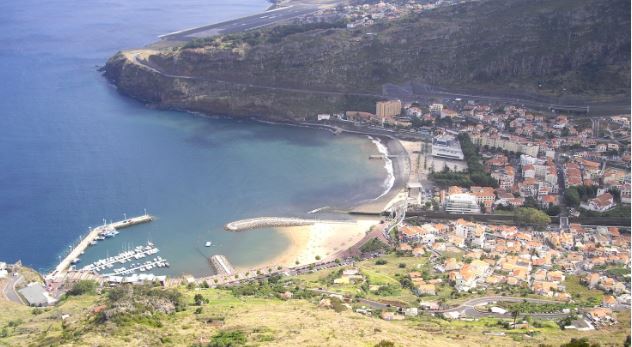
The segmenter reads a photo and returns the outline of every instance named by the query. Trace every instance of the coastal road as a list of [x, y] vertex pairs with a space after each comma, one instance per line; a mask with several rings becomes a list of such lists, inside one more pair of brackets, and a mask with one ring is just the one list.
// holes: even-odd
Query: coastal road
[[[471, 299], [455, 307], [443, 310], [432, 310], [427, 312], [436, 313], [458, 312], [463, 316], [471, 318], [481, 318], [485, 317], [504, 318], [512, 318], [510, 312], [503, 314], [487, 312], [483, 312], [475, 309], [475, 306], [484, 305], [495, 302], [513, 302], [518, 303], [526, 301], [530, 303], [539, 304], [548, 304], [555, 303], [559, 304], [561, 302], [550, 300], [516, 297], [494, 296], [489, 296]], [[385, 309], [391, 307], [400, 307], [392, 304], [362, 298], [358, 298], [358, 302], [375, 309]], [[529, 314], [531, 317], [543, 319], [562, 319], [571, 313], [553, 312], [555, 313], [535, 313]], [[314, 292], [330, 295], [345, 295], [322, 289], [307, 289]]]
[[[291, 88], [249, 83], [230, 81], [213, 78], [185, 75], [176, 75], [163, 72], [160, 67], [150, 64], [147, 59], [144, 59], [147, 55], [152, 53], [152, 49], [143, 49], [141, 50], [133, 50], [125, 52], [132, 62], [164, 77], [220, 83], [243, 88], [248, 88], [268, 90], [278, 92], [295, 93], [313, 95], [336, 96], [348, 96], [381, 98], [385, 97], [400, 98], [403, 100], [415, 100], [433, 98], [470, 98], [483, 101], [494, 102], [499, 102], [516, 105], [521, 105], [538, 110], [545, 111], [551, 107], [562, 108], [568, 108], [581, 107], [576, 105], [554, 105], [545, 103], [541, 101], [535, 101], [526, 99], [498, 97], [448, 92], [446, 91], [434, 91], [404, 95], [388, 92], [379, 93], [344, 91], [334, 90], [323, 90], [304, 88]], [[594, 104], [587, 103], [587, 105], [593, 112], [598, 111], [605, 113], [617, 114], [623, 112], [629, 112], [629, 105], [620, 105], [617, 103], [609, 103], [604, 105], [593, 103]]]
[[4, 287], [2, 290], [3, 295], [6, 299], [15, 303], [22, 304], [27, 304], [23, 300], [21, 296], [17, 293], [16, 286], [24, 280], [24, 278], [20, 273], [16, 276], [12, 276], [7, 278], [4, 282]]
[[310, 15], [315, 13], [322, 8], [334, 5], [338, 1], [307, 1], [303, 2], [296, 2], [284, 7], [275, 8], [261, 13], [232, 20], [179, 31], [158, 36], [162, 44], [170, 42], [176, 43], [187, 42], [195, 39], [213, 36], [223, 34], [228, 34], [253, 30], [287, 21], [296, 18]]
[[516, 105], [520, 105], [554, 115], [560, 112], [562, 113], [572, 111], [585, 115], [592, 115], [597, 114], [602, 115], [628, 113], [630, 112], [630, 104], [626, 101], [613, 101], [609, 102], [599, 101], [585, 101], [569, 100], [565, 103], [561, 103], [559, 99], [555, 101], [549, 97], [534, 95], [502, 95], [498, 93], [490, 92], [488, 93], [468, 92], [464, 90], [449, 90], [433, 86], [422, 84], [415, 84], [415, 86], [406, 88], [399, 85], [386, 83], [383, 87], [383, 92], [384, 96], [406, 100], [453, 98], [470, 99], [491, 103], [495, 102]]
[[[500, 314], [488, 312], [482, 312], [474, 308], [477, 306], [486, 305], [491, 303], [504, 302], [520, 303], [526, 301], [535, 304], [559, 304], [561, 301], [518, 297], [494, 296], [487, 296], [478, 298], [471, 299], [453, 308], [442, 310], [432, 311], [437, 313], [458, 312], [465, 316], [473, 318], [488, 317], [507, 318], [511, 318], [511, 313], [504, 314]], [[546, 319], [559, 319], [570, 315], [562, 312], [556, 312], [554, 313], [537, 313], [529, 314], [529, 316]]]

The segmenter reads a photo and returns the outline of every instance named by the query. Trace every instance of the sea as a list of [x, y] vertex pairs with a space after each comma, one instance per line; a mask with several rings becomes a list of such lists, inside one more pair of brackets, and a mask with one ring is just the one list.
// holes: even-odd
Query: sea
[[[59, 260], [89, 229], [107, 222], [148, 213], [156, 217], [153, 222], [124, 229], [117, 236], [100, 242], [86, 251], [77, 267], [152, 241], [160, 250], [159, 255], [169, 261], [171, 268], [153, 273], [171, 275], [190, 274], [198, 276], [212, 274], [207, 261], [210, 255], [223, 254], [237, 267], [253, 267], [272, 258], [288, 246], [289, 240], [271, 228], [234, 234], [223, 230], [225, 223], [238, 219], [262, 216], [312, 216], [306, 213], [324, 206], [345, 207], [380, 196], [391, 183], [383, 161], [367, 159], [381, 149], [366, 136], [336, 135], [324, 130], [266, 124], [214, 115], [203, 115], [151, 109], [118, 93], [97, 71], [107, 59], [121, 49], [141, 47], [156, 41], [158, 35], [257, 13], [271, 5], [264, 0], [90, 0], [0, 1], [0, 261], [22, 263], [44, 272], [53, 268]], [[212, 241], [212, 247], [203, 247], [207, 241]]]

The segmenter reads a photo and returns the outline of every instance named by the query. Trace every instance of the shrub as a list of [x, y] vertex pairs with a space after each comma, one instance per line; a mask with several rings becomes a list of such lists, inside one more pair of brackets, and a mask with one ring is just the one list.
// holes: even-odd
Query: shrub
[[207, 345], [210, 347], [232, 347], [245, 345], [247, 339], [245, 333], [241, 331], [237, 330], [233, 330], [229, 331], [222, 331], [212, 337], [211, 342]]
[[91, 280], [81, 280], [77, 282], [76, 282], [72, 288], [67, 292], [68, 295], [73, 296], [77, 296], [87, 294], [94, 294], [96, 291], [97, 284], [95, 281]]
[[376, 260], [375, 264], [378, 265], [383, 265], [387, 264], [387, 261], [383, 259], [380, 259]]

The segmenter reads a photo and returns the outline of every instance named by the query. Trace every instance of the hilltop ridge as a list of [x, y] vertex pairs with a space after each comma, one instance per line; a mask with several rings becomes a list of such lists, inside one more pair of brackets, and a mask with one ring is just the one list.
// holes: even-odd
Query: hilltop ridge
[[[619, 0], [606, 1], [590, 0], [568, 1], [487, 0], [445, 7], [366, 27], [349, 29], [342, 23], [293, 24], [193, 41], [181, 47], [155, 51], [142, 51], [141, 58], [129, 52], [122, 52], [111, 58], [105, 66], [105, 75], [122, 93], [156, 106], [230, 115], [288, 119], [299, 119], [321, 112], [333, 112], [351, 109], [371, 111], [385, 84], [414, 82], [413, 86], [434, 86], [440, 88], [517, 94], [586, 103], [603, 102], [628, 103], [630, 84], [630, 3]], [[424, 93], [423, 88], [413, 88], [413, 93]]]

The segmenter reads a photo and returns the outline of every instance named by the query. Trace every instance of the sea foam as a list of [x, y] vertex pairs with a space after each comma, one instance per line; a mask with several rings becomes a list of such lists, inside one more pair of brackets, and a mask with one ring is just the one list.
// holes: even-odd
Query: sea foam
[[394, 185], [395, 181], [394, 169], [392, 160], [387, 156], [389, 155], [388, 148], [383, 144], [379, 138], [375, 138], [368, 136], [369, 139], [377, 146], [378, 152], [384, 156], [385, 165], [384, 166], [387, 172], [387, 176], [384, 181], [383, 186], [385, 189], [382, 194], [375, 198], [374, 200], [378, 199], [389, 193]]

